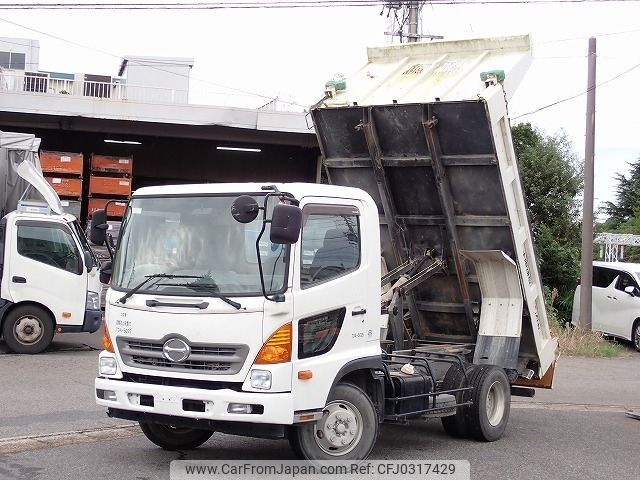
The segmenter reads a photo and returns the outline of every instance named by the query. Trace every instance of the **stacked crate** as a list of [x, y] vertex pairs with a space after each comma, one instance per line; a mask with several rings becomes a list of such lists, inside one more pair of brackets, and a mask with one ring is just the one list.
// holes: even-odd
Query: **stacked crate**
[[42, 150], [40, 153], [40, 161], [42, 170], [46, 180], [53, 188], [60, 198], [64, 211], [72, 214], [79, 219], [81, 214], [83, 182], [82, 178], [83, 168], [83, 157], [82, 153], [78, 153], [49, 151]]
[[103, 209], [109, 200], [117, 200], [111, 204], [108, 211], [109, 218], [116, 219], [121, 219], [124, 214], [127, 202], [131, 194], [131, 187], [133, 168], [133, 157], [111, 156], [92, 154], [91, 159], [91, 173], [89, 182], [88, 215], [89, 219], [97, 209]]

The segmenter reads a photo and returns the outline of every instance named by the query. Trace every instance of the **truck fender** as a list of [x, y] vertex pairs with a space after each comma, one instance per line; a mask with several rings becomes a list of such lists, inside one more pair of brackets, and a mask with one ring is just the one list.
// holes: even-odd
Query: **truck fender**
[[52, 318], [54, 330], [56, 327], [56, 319], [51, 310], [46, 306], [40, 303], [32, 301], [25, 301], [17, 303], [10, 302], [5, 300], [5, 304], [0, 304], [0, 331], [1, 329], [7, 314], [15, 308], [21, 306], [30, 305], [35, 306], [41, 308], [50, 315], [51, 320]]
[[324, 404], [326, 404], [333, 394], [337, 384], [342, 382], [355, 384], [368, 394], [374, 405], [378, 414], [379, 421], [382, 422], [384, 414], [384, 385], [383, 364], [381, 356], [377, 355], [376, 356], [366, 357], [349, 361], [340, 368], [333, 381]]

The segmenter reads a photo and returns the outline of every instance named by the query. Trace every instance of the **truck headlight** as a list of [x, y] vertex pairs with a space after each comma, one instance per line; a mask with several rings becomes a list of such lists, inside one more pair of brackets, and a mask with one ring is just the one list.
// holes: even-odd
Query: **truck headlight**
[[100, 375], [115, 375], [117, 372], [117, 363], [115, 358], [111, 357], [101, 357], [99, 360], [99, 369]]
[[264, 370], [251, 370], [250, 375], [250, 384], [252, 388], [267, 390], [271, 389], [272, 380], [272, 376], [270, 371]]
[[101, 309], [100, 302], [100, 294], [95, 292], [89, 291], [88, 290], [86, 297], [86, 309], [89, 310], [99, 310]]

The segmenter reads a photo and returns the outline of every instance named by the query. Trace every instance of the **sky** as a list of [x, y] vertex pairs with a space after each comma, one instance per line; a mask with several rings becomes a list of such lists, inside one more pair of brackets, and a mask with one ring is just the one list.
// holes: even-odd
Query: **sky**
[[[2, 10], [2, 6], [16, 0], [0, 0], [0, 36], [36, 39], [40, 42], [40, 69], [60, 72], [116, 75], [123, 55], [190, 57], [194, 59], [191, 80], [192, 99], [211, 98], [210, 92], [224, 93], [226, 104], [259, 106], [274, 96], [308, 106], [321, 98], [325, 81], [339, 73], [347, 76], [366, 64], [366, 47], [390, 44], [389, 21], [381, 6], [321, 8], [176, 11], [98, 11]], [[556, 4], [426, 4], [422, 11], [422, 31], [454, 39], [531, 33], [534, 59], [530, 69], [509, 105], [513, 123], [527, 121], [547, 133], [565, 132], [581, 160], [584, 154], [586, 94], [530, 115], [522, 115], [552, 103], [584, 92], [587, 87], [587, 49], [589, 36], [597, 36], [597, 82], [603, 84], [596, 89], [595, 204], [615, 199], [613, 175], [617, 172], [628, 173], [628, 162], [640, 157], [640, 99], [634, 90], [640, 87], [640, 1]]]

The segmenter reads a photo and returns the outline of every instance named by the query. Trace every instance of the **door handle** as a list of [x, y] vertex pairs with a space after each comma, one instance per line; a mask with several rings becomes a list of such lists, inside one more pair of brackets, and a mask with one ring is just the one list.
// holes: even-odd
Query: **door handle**
[[355, 310], [352, 311], [352, 316], [355, 316], [362, 315], [366, 314], [366, 309], [362, 308]]
[[27, 283], [26, 278], [18, 276], [13, 276], [12, 278], [12, 282], [15, 283], [20, 283], [24, 284]]
[[607, 295], [607, 298], [614, 300], [617, 300], [617, 297], [612, 297], [614, 296]]

